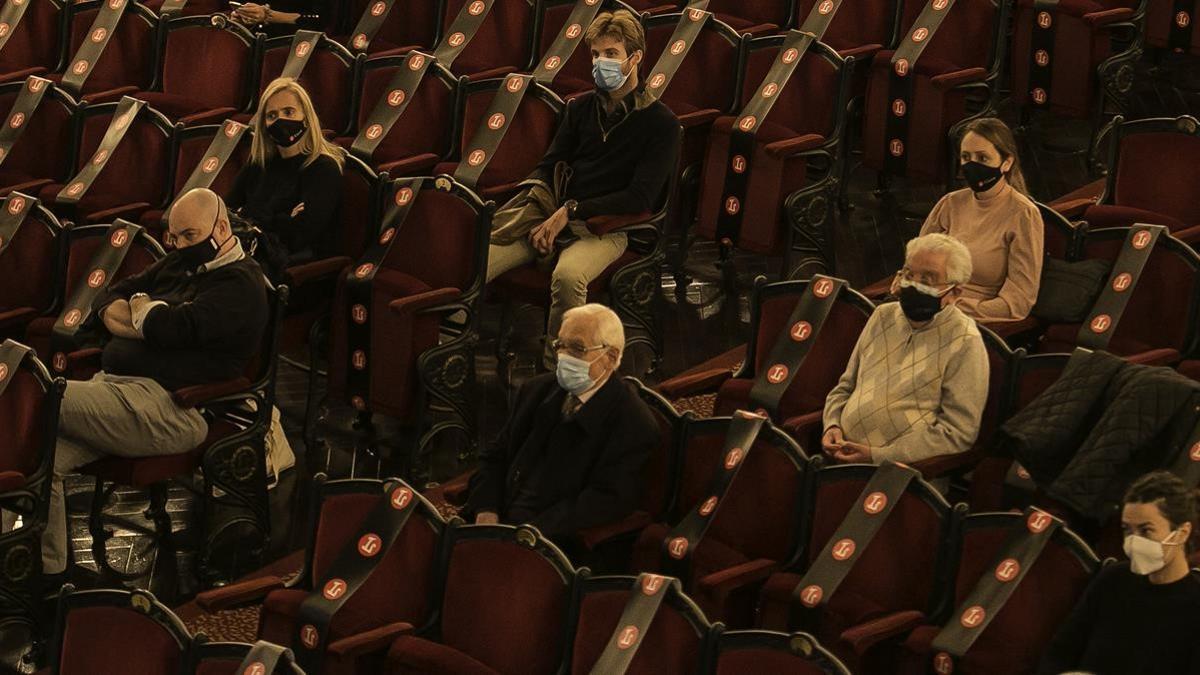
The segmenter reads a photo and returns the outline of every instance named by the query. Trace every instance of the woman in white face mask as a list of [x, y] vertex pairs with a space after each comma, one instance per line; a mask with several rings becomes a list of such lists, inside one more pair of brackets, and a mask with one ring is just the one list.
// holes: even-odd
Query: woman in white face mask
[[1194, 493], [1183, 481], [1169, 472], [1159, 471], [1140, 477], [1126, 493], [1122, 515], [1124, 550], [1130, 561], [1105, 566], [1055, 637], [1038, 671], [1046, 674], [1077, 670], [1103, 675], [1200, 674], [1200, 573], [1189, 570], [1188, 551], [1197, 509]]

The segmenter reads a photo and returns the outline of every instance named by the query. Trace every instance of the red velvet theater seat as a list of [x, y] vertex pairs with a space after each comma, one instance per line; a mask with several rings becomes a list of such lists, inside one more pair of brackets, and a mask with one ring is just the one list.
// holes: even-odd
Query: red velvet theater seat
[[[40, 188], [51, 182], [63, 182], [74, 172], [76, 151], [76, 119], [78, 104], [67, 92], [52, 85], [46, 85], [52, 87], [44, 96], [37, 109], [25, 122], [26, 128], [11, 148], [0, 166], [0, 196], [14, 190], [36, 196]], [[5, 120], [11, 123], [11, 108], [21, 91], [28, 86], [27, 80], [0, 85], [0, 109], [4, 110]]]
[[159, 70], [149, 91], [142, 91], [135, 95], [170, 118], [189, 126], [218, 122], [237, 112], [246, 112], [257, 102], [252, 99], [258, 74], [258, 61], [264, 37], [253, 33], [239, 24], [218, 17], [191, 16], [168, 20], [160, 31], [162, 44]]
[[54, 310], [59, 297], [57, 292], [63, 270], [60, 264], [62, 225], [47, 209], [39, 205], [31, 209], [12, 240], [7, 242], [0, 256], [0, 338], [21, 336], [29, 322]]
[[[156, 55], [155, 40], [158, 19], [147, 7], [130, 0], [120, 21], [80, 91], [69, 90], [75, 97], [85, 99], [90, 103], [117, 101], [121, 96], [149, 88], [153, 79]], [[91, 0], [70, 5], [68, 10], [69, 38], [63, 66], [69, 68], [75, 61], [75, 55], [91, 34], [92, 25], [104, 0]], [[48, 77], [62, 86], [63, 75], [56, 74]]]
[[101, 590], [76, 591], [68, 585], [59, 597], [55, 633], [50, 656], [50, 672], [56, 675], [114, 675], [176, 673], [185, 661], [185, 651], [190, 641], [190, 637], [182, 621], [147, 591]]
[[30, 75], [47, 73], [56, 69], [61, 58], [61, 37], [68, 3], [64, 0], [31, 0], [29, 8], [0, 52], [0, 81], [4, 83], [23, 80]]
[[[641, 636], [636, 653], [625, 671], [625, 675], [698, 675], [704, 672], [703, 655], [710, 641], [712, 629], [702, 610], [688, 596], [676, 590], [675, 584], [667, 584], [666, 596], [645, 633]], [[584, 579], [581, 583], [581, 594], [574, 622], [574, 633], [569, 674], [586, 675], [593, 672], [593, 668], [619, 624], [622, 613], [634, 590], [635, 576], [604, 576]]]
[[1177, 370], [1182, 374], [1195, 380], [1200, 381], [1200, 360], [1191, 360], [1182, 362], [1177, 366]]
[[[59, 203], [57, 197], [70, 180], [48, 184], [39, 189], [39, 198], [61, 216], [81, 224], [107, 223], [119, 218], [137, 221], [144, 211], [165, 206], [171, 187], [171, 179], [174, 162], [175, 127], [163, 114], [148, 106], [141, 109], [87, 192], [74, 204]], [[120, 104], [116, 102], [87, 106], [83, 111], [74, 172], [75, 176], [92, 162]]]
[[566, 618], [571, 604], [574, 569], [563, 553], [530, 526], [458, 526], [448, 530], [448, 553], [438, 595], [440, 610], [437, 623], [421, 635], [401, 635], [390, 647], [384, 672], [388, 675], [453, 674], [550, 675], [559, 671], [569, 641]]
[[[968, 118], [967, 98], [971, 93], [982, 99], [990, 98], [1000, 66], [1001, 44], [1007, 24], [1008, 3], [993, 4], [992, 0], [959, 0], [951, 8], [908, 76], [912, 81], [912, 94], [908, 107], [908, 135], [903, 148], [907, 176], [931, 182], [945, 181], [948, 173], [949, 140], [955, 126]], [[863, 131], [864, 165], [877, 171], [885, 171], [885, 155], [888, 151], [887, 122], [893, 108], [889, 88], [894, 50], [883, 50], [874, 56], [868, 83], [864, 109]], [[900, 24], [904, 28], [900, 40], [909, 40], [917, 18], [927, 3], [923, 0], [904, 0]], [[987, 114], [987, 108], [971, 114]]]
[[[509, 73], [527, 70], [531, 64], [533, 47], [537, 37], [535, 30], [536, 25], [537, 3], [496, 0], [491, 10], [474, 36], [454, 61], [450, 68], [455, 75], [467, 75], [472, 81], [503, 76]], [[440, 39], [444, 42], [450, 33], [451, 27], [460, 12], [471, 0], [446, 0]]]
[[[685, 589], [709, 616], [733, 626], [750, 625], [758, 589], [771, 573], [791, 565], [800, 552], [807, 459], [801, 447], [776, 427], [765, 423], [704, 534], [689, 558]], [[633, 563], [636, 571], [664, 571], [662, 560], [663, 543], [675, 525], [711, 495], [711, 482], [718, 471], [723, 471], [723, 448], [731, 418], [711, 418], [685, 422], [681, 443], [677, 486], [668, 521], [652, 524], [643, 531], [634, 547]]]
[[[54, 303], [59, 310], [85, 280], [91, 270], [92, 261], [103, 246], [108, 246], [107, 232], [108, 225], [75, 226], [65, 232], [65, 273], [60, 284], [55, 287], [61, 295]], [[165, 255], [161, 246], [146, 232], [142, 231], [134, 239], [122, 264], [109, 282], [110, 284], [143, 271]], [[28, 324], [24, 341], [35, 349], [49, 363], [54, 359], [50, 347], [50, 338], [57, 316], [44, 316], [35, 319]], [[75, 361], [72, 354], [66, 354], [67, 373], [72, 372]]]
[[344, 3], [336, 40], [356, 52], [361, 51], [372, 57], [399, 55], [415, 49], [429, 50], [433, 47], [440, 22], [438, 10], [442, 3], [429, 2], [425, 0], [398, 0], [392, 3], [392, 8], [384, 22], [365, 49], [360, 49], [355, 46], [356, 35], [354, 31], [359, 21], [366, 13], [374, 11], [380, 0], [351, 0]]
[[[1200, 309], [1200, 254], [1170, 235], [1160, 236], [1107, 347], [1107, 351], [1135, 362], [1150, 365], [1167, 365], [1176, 363], [1184, 356], [1195, 353], [1199, 338], [1197, 313]], [[1082, 258], [1115, 261], [1128, 235], [1129, 228], [1119, 227], [1087, 231], [1083, 241]], [[1053, 324], [1048, 326], [1037, 351], [1044, 353], [1074, 351], [1080, 324]]]
[[1086, 220], [1092, 229], [1107, 227], [1126, 227], [1138, 222], [1166, 225], [1175, 237], [1195, 247], [1200, 240], [1200, 205], [1193, 197], [1200, 188], [1200, 123], [1191, 115], [1175, 118], [1159, 118], [1131, 121], [1118, 117], [1114, 122], [1114, 140], [1109, 146], [1107, 181], [1104, 193], [1096, 204], [1076, 203], [1065, 215]]
[[[826, 45], [813, 42], [757, 132], [742, 211], [741, 231], [730, 243], [740, 250], [767, 255], [784, 254], [784, 274], [791, 274], [790, 257], [792, 249], [810, 247], [812, 233], [822, 234], [830, 224], [830, 203], [842, 151], [840, 143], [846, 118], [849, 72], [845, 61]], [[714, 122], [705, 157], [699, 195], [696, 237], [711, 240], [718, 237], [718, 220], [726, 202], [725, 183], [735, 116], [720, 117]], [[784, 41], [778, 36], [750, 41], [739, 110], [756, 96]]]
[[[1111, 44], [1116, 35], [1126, 36], [1137, 31], [1134, 21], [1139, 2], [1135, 0], [1062, 0], [1050, 6], [1043, 6], [1033, 0], [1019, 0], [1015, 3], [1014, 32], [1011, 60], [1014, 100], [1019, 106], [1045, 109], [1060, 117], [1087, 118], [1097, 113], [1105, 98], [1105, 86], [1117, 83], [1105, 81], [1115, 78], [1118, 68], [1139, 56], [1141, 51], [1125, 51], [1109, 62], [1114, 55]], [[1045, 66], [1035, 66], [1035, 23], [1042, 21], [1043, 12], [1047, 15], [1054, 34], [1053, 42], [1045, 56], [1050, 62]], [[1048, 87], [1035, 94], [1046, 97], [1041, 105], [1037, 105], [1030, 71], [1044, 67], [1052, 69]]]
[[[860, 64], [869, 56], [890, 43], [894, 28], [896, 8], [892, 0], [860, 0], [852, 4], [844, 3], [826, 31], [821, 41], [838, 51], [843, 58], [854, 56]], [[794, 26], [799, 27], [822, 0], [797, 0]]]
[[766, 673], [789, 673], [793, 675], [850, 675], [850, 671], [831, 653], [819, 644], [814, 637], [806, 633], [790, 634], [756, 630], [722, 632], [718, 640], [713, 675], [758, 675]]
[[[230, 8], [227, 2], [220, 0], [186, 0], [182, 9], [174, 15], [179, 16], [209, 15], [215, 13], [229, 12]], [[165, 0], [145, 0], [143, 4], [152, 11], [160, 15]]]
[[932, 485], [922, 480], [913, 480], [869, 544], [857, 554], [851, 570], [833, 595], [826, 598], [812, 625], [789, 626], [789, 614], [795, 601], [791, 595], [851, 510], [858, 506], [861, 492], [877, 470], [871, 465], [841, 465], [826, 467], [817, 472], [811, 520], [808, 525], [803, 557], [789, 571], [772, 574], [763, 588], [758, 618], [761, 626], [773, 630], [808, 629], [855, 671], [873, 672], [887, 658], [873, 650], [875, 643], [856, 639], [860, 627], [875, 622], [889, 623], [906, 615], [926, 616], [934, 613], [939, 596], [938, 575], [948, 560], [942, 543], [951, 532], [951, 507]]
[[[517, 192], [519, 183], [526, 179], [540, 161], [549, 147], [559, 122], [564, 103], [550, 90], [537, 82], [530, 82], [529, 88], [509, 123], [508, 130], [500, 144], [492, 154], [474, 189], [482, 198], [495, 200], [501, 205]], [[469, 83], [463, 91], [461, 138], [457, 140], [455, 153], [456, 161], [439, 163], [434, 169], [434, 174], [453, 174], [470, 150], [472, 140], [485, 119], [496, 93], [505, 85], [505, 77]]]
[[[1177, 1], [1169, 0], [1150, 0], [1146, 3], [1145, 30], [1146, 45], [1158, 50], [1195, 55], [1200, 54], [1200, 27], [1195, 10], [1180, 12]], [[1177, 34], [1181, 40], [1173, 39], [1173, 34]]]
[[[955, 668], [955, 672], [988, 675], [1034, 672], [1043, 652], [1088, 584], [1099, 564], [1095, 554], [1077, 535], [1064, 527], [1055, 533], [1015, 590]], [[1025, 516], [1019, 513], [976, 513], [965, 519], [957, 570], [947, 576], [952, 594], [952, 612], [957, 610], [981, 577], [991, 575], [1003, 542], [1012, 529], [1025, 527]], [[903, 644], [904, 655], [894, 672], [915, 674], [928, 672], [935, 654], [931, 647], [932, 640], [940, 632], [941, 624], [932, 621], [913, 630]], [[959, 616], [949, 616], [948, 621], [959, 621]]]
[[777, 0], [712, 0], [706, 8], [715, 14], [717, 18], [735, 28], [738, 32], [755, 35], [764, 35], [792, 27], [790, 11], [794, 3]]
[[[566, 101], [595, 88], [592, 72], [592, 61], [590, 51], [585, 41], [581, 39], [573, 53], [559, 69], [553, 81], [547, 85], [558, 95]], [[563, 30], [577, 0], [542, 0], [543, 10], [541, 24], [541, 32], [537, 47], [538, 60], [535, 67], [544, 60], [549, 49], [557, 37]], [[674, 7], [665, 7], [666, 11], [672, 11]], [[645, 57], [642, 62], [649, 62]], [[581, 26], [585, 31], [587, 26]], [[607, 11], [602, 7], [600, 11]]]
[[[231, 642], [214, 642], [200, 641], [198, 637], [194, 642], [190, 651], [188, 668], [183, 671], [184, 675], [246, 675], [246, 671], [239, 667], [255, 645]], [[261, 675], [304, 675], [300, 667], [293, 662], [288, 662], [284, 657], [278, 661], [275, 669]]]
[[[304, 70], [297, 79], [310, 96], [325, 131], [338, 135], [347, 133], [355, 118], [356, 71], [359, 59], [343, 46], [322, 34]], [[291, 52], [293, 36], [272, 37], [266, 41], [258, 83], [258, 94], [262, 93], [273, 80], [280, 76]], [[241, 115], [237, 118], [242, 122], [249, 120], [249, 115]], [[252, 105], [256, 107], [259, 103], [257, 95]]]
[[[206, 152], [214, 139], [226, 127], [222, 123], [189, 127], [178, 132], [173, 174], [173, 181], [168, 203], [178, 198], [192, 173], [206, 158]], [[226, 195], [230, 192], [238, 174], [248, 160], [252, 136], [251, 132], [246, 132], [227, 162], [213, 179], [209, 187], [219, 195]], [[166, 225], [162, 220], [165, 213], [165, 208], [153, 208], [142, 213], [138, 221], [142, 226], [151, 230], [160, 241]]]
[[[380, 172], [388, 172], [390, 177], [429, 175], [437, 163], [451, 154], [460, 95], [458, 81], [448, 70], [435, 63], [430, 66], [402, 115], [380, 142], [371, 156], [359, 157]], [[357, 113], [356, 131], [361, 134], [377, 104], [389, 94], [388, 85], [399, 70], [405, 67], [405, 56], [371, 58], [364, 66]], [[348, 136], [337, 139], [339, 144], [350, 150], [355, 138]]]

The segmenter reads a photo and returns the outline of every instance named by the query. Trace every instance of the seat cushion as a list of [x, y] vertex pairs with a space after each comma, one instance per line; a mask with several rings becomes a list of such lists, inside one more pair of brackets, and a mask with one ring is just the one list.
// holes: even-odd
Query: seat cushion
[[110, 456], [82, 467], [78, 472], [122, 485], [137, 487], [146, 487], [179, 476], [189, 474], [200, 465], [204, 453], [211, 445], [241, 431], [236, 427], [221, 418], [209, 423], [207, 436], [201, 445], [189, 452], [180, 454], [134, 458]]
[[[551, 272], [540, 268], [532, 264], [527, 264], [512, 270], [496, 278], [492, 284], [494, 292], [504, 299], [546, 307], [550, 301], [549, 292], [551, 281]], [[589, 302], [598, 295], [607, 291], [609, 282], [616, 271], [640, 259], [639, 254], [626, 250], [615, 262], [611, 264], [588, 285]]]

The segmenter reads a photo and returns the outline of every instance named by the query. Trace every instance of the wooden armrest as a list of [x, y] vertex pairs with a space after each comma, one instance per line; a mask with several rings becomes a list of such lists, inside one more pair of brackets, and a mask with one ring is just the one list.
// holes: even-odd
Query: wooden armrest
[[656, 388], [663, 396], [672, 399], [706, 393], [715, 392], [724, 382], [732, 377], [734, 371], [729, 368], [718, 368], [688, 375], [681, 375], [661, 383]]
[[265, 576], [202, 592], [196, 595], [195, 601], [198, 606], [210, 613], [230, 609], [262, 600], [272, 591], [284, 588], [286, 584], [282, 578], [274, 576]]
[[945, 90], [982, 80], [986, 77], [988, 72], [985, 68], [979, 67], [974, 67], [935, 76], [931, 78], [931, 83], [937, 88]]
[[909, 633], [924, 622], [925, 616], [922, 612], [914, 610], [905, 610], [881, 617], [853, 627], [841, 633], [840, 639], [852, 647], [856, 654], [862, 656], [873, 646], [885, 640]]
[[386, 172], [393, 176], [406, 176], [425, 173], [438, 163], [439, 156], [431, 153], [425, 153], [381, 164], [378, 168], [380, 172]]
[[697, 585], [712, 594], [725, 595], [736, 589], [763, 582], [772, 574], [780, 569], [778, 563], [767, 559], [759, 559], [750, 561], [706, 575], [698, 580]]
[[205, 123], [213, 123], [221, 121], [231, 116], [237, 112], [234, 108], [225, 106], [216, 108], [209, 110], [201, 111], [181, 117], [178, 121], [186, 126], [190, 126]]
[[802, 136], [769, 143], [763, 147], [767, 153], [777, 158], [786, 158], [821, 146], [826, 140], [823, 136], [816, 134], [806, 134]]
[[651, 220], [654, 214], [647, 212], [642, 213], [607, 216], [595, 216], [585, 221], [589, 231], [598, 236], [602, 236], [619, 230], [623, 228], [644, 224]]
[[613, 523], [585, 529], [578, 532], [576, 536], [580, 543], [590, 551], [595, 549], [602, 544], [610, 540], [626, 535], [634, 535], [653, 523], [653, 519], [647, 512], [637, 511], [620, 521]]
[[410, 634], [414, 631], [414, 627], [406, 622], [397, 622], [337, 640], [329, 644], [328, 649], [329, 653], [342, 658], [351, 658], [377, 652], [383, 652], [400, 636]]
[[129, 220], [136, 220], [136, 216], [149, 209], [151, 204], [144, 202], [136, 202], [98, 211], [88, 215], [88, 220], [92, 222], [101, 223], [105, 223], [113, 221], [120, 217]]
[[413, 313], [447, 303], [460, 298], [462, 294], [460, 290], [455, 288], [444, 288], [427, 291], [409, 296], [398, 298], [389, 302], [388, 307], [399, 314]]
[[1090, 197], [1065, 200], [1060, 202], [1055, 202], [1050, 205], [1053, 209], [1062, 215], [1067, 218], [1077, 218], [1082, 217], [1086, 209], [1098, 203], [1099, 197]]
[[25, 475], [19, 471], [0, 471], [0, 493], [6, 493], [23, 488], [26, 484], [27, 480]]
[[468, 495], [470, 478], [476, 472], [472, 470], [457, 476], [426, 491], [425, 495], [428, 500], [437, 502], [438, 498], [445, 503], [460, 507], [465, 505]]
[[1097, 27], [1115, 23], [1132, 18], [1135, 13], [1133, 9], [1129, 8], [1115, 8], [1106, 10], [1084, 14], [1082, 19], [1093, 27]]
[[286, 271], [294, 287], [309, 283], [321, 278], [335, 276], [343, 270], [353, 264], [353, 260], [345, 256], [336, 256], [288, 267]]
[[177, 406], [184, 408], [195, 408], [213, 400], [221, 398], [249, 390], [252, 384], [247, 377], [238, 377], [230, 380], [181, 388], [172, 392], [172, 397]]
[[931, 480], [970, 468], [977, 464], [984, 457], [984, 451], [977, 449], [972, 449], [965, 452], [941, 455], [911, 463], [912, 468], [918, 470], [926, 480]]

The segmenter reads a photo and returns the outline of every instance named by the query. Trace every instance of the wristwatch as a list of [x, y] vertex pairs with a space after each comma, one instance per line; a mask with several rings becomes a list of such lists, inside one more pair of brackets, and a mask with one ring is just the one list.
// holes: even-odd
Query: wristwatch
[[576, 211], [578, 207], [578, 202], [574, 199], [569, 199], [564, 202], [564, 206], [569, 220], [576, 220]]
[[132, 301], [140, 297], [147, 298], [151, 297], [146, 293], [142, 292], [138, 292], [130, 296], [129, 300]]

